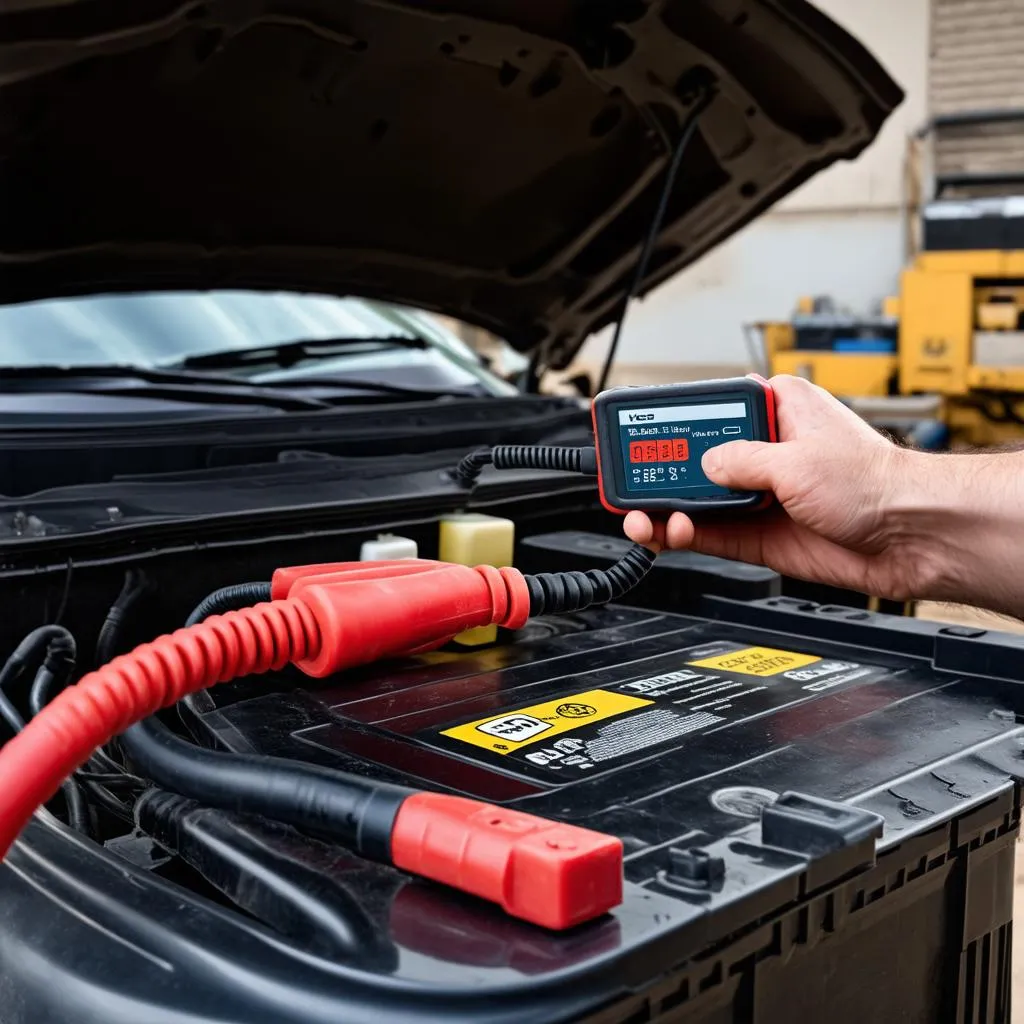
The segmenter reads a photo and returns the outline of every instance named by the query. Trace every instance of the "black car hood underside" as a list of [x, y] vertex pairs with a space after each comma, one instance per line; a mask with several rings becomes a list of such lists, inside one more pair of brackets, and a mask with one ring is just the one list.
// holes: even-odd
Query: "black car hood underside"
[[673, 191], [641, 294], [680, 270], [820, 169], [862, 151], [903, 96], [897, 85], [857, 42], [804, 0], [169, 0], [5, 0], [0, 27], [0, 303], [95, 292], [179, 288], [262, 288], [366, 295], [442, 312], [492, 330], [549, 366], [565, 366], [587, 336], [618, 316], [673, 147], [691, 110], [707, 103]]

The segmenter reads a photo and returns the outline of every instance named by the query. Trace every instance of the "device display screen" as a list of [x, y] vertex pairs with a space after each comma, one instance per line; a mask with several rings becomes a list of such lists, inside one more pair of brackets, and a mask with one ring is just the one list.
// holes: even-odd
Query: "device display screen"
[[732, 493], [727, 489], [714, 484], [703, 473], [701, 462], [704, 452], [713, 446], [735, 440], [753, 440], [753, 425], [748, 400], [738, 395], [727, 400], [710, 400], [620, 408], [617, 416], [626, 490], [634, 494], [655, 497], [677, 492], [688, 498], [712, 497]]

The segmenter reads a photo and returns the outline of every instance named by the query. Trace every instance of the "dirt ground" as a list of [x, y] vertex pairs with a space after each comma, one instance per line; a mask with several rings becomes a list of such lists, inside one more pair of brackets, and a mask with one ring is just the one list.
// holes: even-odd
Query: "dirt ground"
[[[1024, 843], [1018, 843], [1014, 901], [1014, 919], [1017, 926], [1015, 930], [1013, 980], [1013, 1021], [1024, 1021]], [[1024, 633], [1024, 624], [971, 609], [937, 605], [921, 605], [917, 615], [922, 618], [965, 625], [979, 625], [994, 629]]]

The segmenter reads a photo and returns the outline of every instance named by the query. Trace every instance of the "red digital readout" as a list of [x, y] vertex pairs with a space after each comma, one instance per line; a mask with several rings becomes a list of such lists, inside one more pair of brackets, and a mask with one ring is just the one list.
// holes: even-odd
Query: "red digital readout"
[[689, 455], [687, 439], [674, 439], [672, 440], [658, 440], [635, 442], [631, 442], [629, 448], [630, 464], [645, 463], [676, 462], [683, 462], [688, 460]]

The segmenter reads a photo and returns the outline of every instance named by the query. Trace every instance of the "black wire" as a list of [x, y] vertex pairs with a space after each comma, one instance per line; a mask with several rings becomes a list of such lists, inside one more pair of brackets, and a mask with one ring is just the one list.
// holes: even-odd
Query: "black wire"
[[200, 602], [187, 619], [186, 626], [193, 626], [213, 615], [221, 614], [227, 611], [236, 610], [271, 600], [271, 585], [267, 582], [250, 582], [225, 587], [211, 593]]
[[145, 788], [148, 784], [146, 780], [126, 772], [109, 772], [105, 773], [83, 770], [79, 770], [76, 774], [77, 778], [83, 782], [117, 788]]
[[53, 625], [60, 625], [67, 608], [70, 596], [74, 567], [72, 559], [68, 557], [64, 587], [60, 603], [54, 621]]
[[133, 568], [127, 571], [121, 591], [111, 606], [98, 634], [95, 651], [95, 665], [100, 666], [105, 664], [117, 654], [122, 630], [126, 618], [131, 609], [149, 588], [149, 581], [141, 571]]
[[94, 762], [106, 771], [113, 773], [125, 773], [124, 766], [109, 756], [103, 748], [95, 750], [89, 762]]
[[678, 175], [683, 155], [693, 138], [700, 116], [705, 110], [710, 94], [704, 91], [687, 117], [666, 174], [656, 210], [647, 230], [631, 284], [624, 299], [621, 310], [596, 388], [596, 394], [605, 390], [618, 347], [625, 319], [631, 303], [638, 293], [643, 282], [654, 246]]
[[115, 816], [133, 825], [134, 819], [132, 807], [109, 792], [104, 786], [88, 781], [83, 781], [81, 784], [91, 800], [102, 807]]

